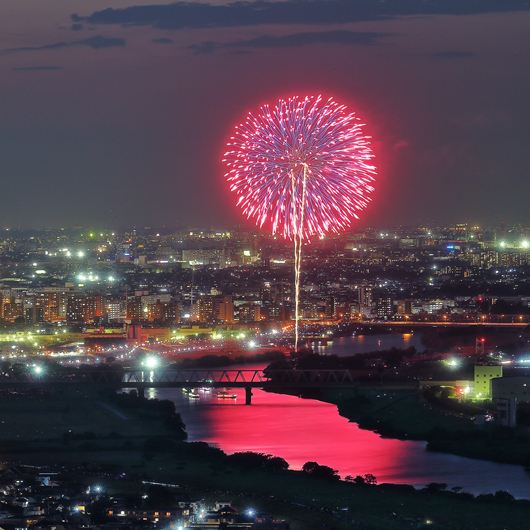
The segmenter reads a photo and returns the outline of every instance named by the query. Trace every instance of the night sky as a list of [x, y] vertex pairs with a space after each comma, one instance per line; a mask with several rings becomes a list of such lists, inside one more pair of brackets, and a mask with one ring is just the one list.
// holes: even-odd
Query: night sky
[[0, 126], [1, 226], [29, 228], [69, 227], [76, 224], [117, 229], [136, 227], [228, 226], [243, 219], [225, 182], [222, 156], [234, 127], [262, 105], [295, 95], [325, 95], [343, 103], [365, 123], [364, 134], [371, 135], [378, 175], [371, 204], [363, 214], [362, 225], [379, 225], [464, 222], [487, 224], [530, 221], [530, 4], [517, 0], [316, 0], [170, 3], [136, 0], [27, 0], [2, 3], [0, 22]]

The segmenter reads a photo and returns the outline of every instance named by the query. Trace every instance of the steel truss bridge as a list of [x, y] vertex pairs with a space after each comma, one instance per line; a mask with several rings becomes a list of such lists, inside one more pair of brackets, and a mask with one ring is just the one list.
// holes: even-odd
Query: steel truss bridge
[[69, 388], [82, 386], [136, 389], [140, 397], [144, 397], [146, 388], [245, 388], [245, 403], [251, 405], [252, 388], [261, 388], [265, 390], [276, 390], [280, 389], [291, 390], [339, 388], [353, 388], [359, 385], [359, 381], [354, 379], [352, 373], [347, 370], [267, 370], [266, 374], [261, 370], [205, 370], [182, 370], [178, 371], [160, 370], [143, 370], [123, 371], [101, 370], [70, 374], [30, 375], [26, 374], [16, 377], [12, 376], [0, 378], [0, 392], [5, 389], [34, 388], [34, 389]]

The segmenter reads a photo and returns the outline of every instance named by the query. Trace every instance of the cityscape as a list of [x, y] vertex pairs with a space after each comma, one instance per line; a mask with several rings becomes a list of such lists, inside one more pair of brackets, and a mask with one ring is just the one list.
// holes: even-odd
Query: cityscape
[[529, 184], [530, 5], [526, 1], [370, 0], [94, 0], [90, 2], [19, 0], [0, 7], [0, 173], [3, 200], [0, 221], [0, 530], [332, 530], [527, 530], [530, 505], [530, 241], [527, 227]]
[[[526, 499], [527, 431], [530, 421], [526, 385], [530, 379], [528, 354], [530, 315], [529, 250], [525, 225], [484, 228], [459, 223], [444, 227], [368, 228], [304, 242], [302, 253], [298, 355], [294, 351], [295, 313], [292, 244], [277, 236], [239, 226], [229, 230], [190, 228], [173, 233], [146, 227], [122, 233], [81, 228], [38, 231], [5, 229], [1, 243], [1, 335], [3, 452], [11, 457], [3, 466], [3, 527], [46, 524], [79, 527], [149, 526], [286, 528], [295, 525], [291, 508], [276, 512], [238, 504], [236, 486], [227, 500], [216, 498], [216, 477], [180, 484], [168, 470], [160, 476], [150, 464], [173, 459], [167, 453], [177, 450], [182, 458], [226, 458], [220, 469], [230, 466], [278, 470], [291, 469], [320, 478], [319, 489], [337, 484], [357, 486], [396, 483], [417, 491], [464, 498], [480, 509], [481, 502], [496, 502], [500, 511]], [[372, 459], [369, 470], [333, 446], [297, 438], [308, 427], [299, 421], [289, 393], [337, 405], [342, 415], [387, 439], [427, 440], [430, 450], [493, 461], [522, 471], [504, 475], [476, 464], [486, 474], [474, 482], [447, 463], [446, 474], [424, 468], [408, 455], [406, 475]], [[322, 500], [324, 519], [349, 528], [379, 528], [391, 521], [386, 514], [341, 513]], [[396, 514], [395, 525], [452, 528], [452, 518], [435, 512], [428, 515]], [[276, 441], [268, 417], [279, 403], [293, 409], [280, 423], [287, 421], [297, 434], [289, 434], [290, 425], [278, 429], [288, 441]], [[78, 408], [79, 392], [94, 410], [83, 419], [50, 413], [67, 400]], [[142, 400], [140, 430], [145, 440], [138, 448], [123, 420], [131, 418], [131, 403]], [[121, 481], [138, 482], [158, 501], [135, 501], [112, 483]], [[20, 405], [32, 402], [26, 426], [10, 425]], [[118, 451], [129, 465], [110, 466], [101, 455]], [[123, 393], [103, 398], [101, 387], [115, 388], [118, 373]], [[261, 409], [259, 423], [244, 413], [246, 404]], [[215, 434], [218, 421], [235, 426], [230, 434]], [[402, 402], [393, 420], [379, 411]], [[333, 424], [335, 437], [360, 437]], [[170, 427], [141, 426], [163, 416]], [[327, 411], [313, 410], [313, 419], [325, 424]], [[101, 412], [113, 414], [111, 431]], [[193, 451], [177, 447], [205, 443]], [[81, 465], [70, 460], [86, 452]], [[64, 444], [60, 458], [52, 447]], [[276, 391], [278, 398], [262, 397]], [[390, 455], [397, 447], [382, 449]]]
[[[48, 331], [68, 326], [79, 329], [128, 324], [136, 320], [148, 327], [164, 326], [173, 331], [206, 324], [209, 329], [247, 327], [255, 332], [287, 327], [294, 318], [293, 261], [292, 244], [280, 237], [240, 227], [230, 231], [190, 229], [171, 234], [159, 232], [149, 227], [124, 233], [85, 229], [34, 231], [5, 231], [1, 242], [2, 300], [0, 315], [6, 326], [17, 323], [30, 324]], [[447, 227], [378, 229], [371, 228], [307, 241], [303, 245], [303, 276], [299, 312], [303, 322], [318, 325], [361, 322], [416, 323], [529, 323], [530, 284], [528, 278], [530, 247], [526, 225], [517, 225], [483, 229], [462, 223]]]

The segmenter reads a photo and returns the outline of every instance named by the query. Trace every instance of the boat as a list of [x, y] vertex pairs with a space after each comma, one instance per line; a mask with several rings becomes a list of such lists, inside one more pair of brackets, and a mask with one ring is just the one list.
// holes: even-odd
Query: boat
[[188, 397], [191, 399], [200, 399], [200, 394], [198, 390], [197, 389], [193, 389], [188, 393]]
[[220, 399], [235, 399], [237, 398], [237, 394], [230, 394], [227, 389], [222, 389], [217, 392], [217, 397]]

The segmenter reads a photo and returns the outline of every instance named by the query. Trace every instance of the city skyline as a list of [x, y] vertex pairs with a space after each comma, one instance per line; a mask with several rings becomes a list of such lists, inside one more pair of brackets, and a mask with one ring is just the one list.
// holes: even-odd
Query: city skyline
[[360, 5], [342, 0], [228, 3], [223, 1], [194, 4], [96, 0], [89, 4], [31, 2], [31, 11], [19, 4], [6, 6], [0, 29], [3, 36], [0, 57], [2, 113], [0, 159], [4, 204], [0, 225], [14, 228], [74, 226], [167, 227], [233, 225], [244, 221], [228, 191], [221, 160], [234, 125], [243, 121], [247, 113], [282, 97], [313, 95], [333, 96], [361, 118], [366, 134], [372, 136], [378, 174], [372, 203], [353, 227], [459, 222], [488, 225], [525, 221], [529, 166], [528, 135], [529, 43], [527, 33], [530, 8], [522, 2], [505, 3], [492, 1], [478, 7], [471, 2], [446, 3], [397, 2], [387, 5], [369, 1]]

